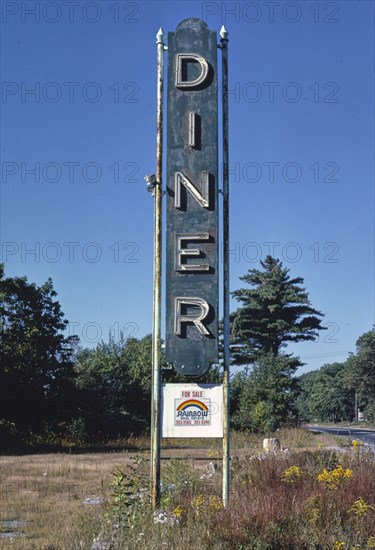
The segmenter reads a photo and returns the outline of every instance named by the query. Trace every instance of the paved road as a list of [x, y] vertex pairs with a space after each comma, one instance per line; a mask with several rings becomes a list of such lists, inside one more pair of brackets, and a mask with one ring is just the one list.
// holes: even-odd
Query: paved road
[[351, 439], [357, 439], [362, 441], [366, 444], [372, 446], [375, 450], [375, 430], [367, 430], [356, 428], [341, 428], [327, 427], [317, 426], [307, 426], [307, 429], [311, 431], [327, 432], [328, 433], [340, 436], [348, 437]]

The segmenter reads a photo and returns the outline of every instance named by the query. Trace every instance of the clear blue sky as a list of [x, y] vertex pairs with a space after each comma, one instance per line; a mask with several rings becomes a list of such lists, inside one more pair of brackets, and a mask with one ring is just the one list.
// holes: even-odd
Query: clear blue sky
[[303, 276], [313, 306], [325, 313], [324, 323], [329, 326], [318, 342], [296, 345], [288, 349], [301, 356], [308, 371], [329, 362], [345, 360], [357, 338], [374, 324], [374, 2], [366, 1], [313, 2], [115, 2], [62, 2], [30, 1], [2, 1], [2, 54], [1, 227], [2, 257], [8, 276], [24, 275], [39, 285], [51, 276], [64, 312], [84, 345], [91, 345], [122, 328], [125, 334], [140, 337], [152, 331], [152, 300], [153, 201], [145, 189], [143, 174], [155, 172], [156, 66], [155, 36], [159, 27], [172, 32], [180, 21], [191, 16], [203, 18], [213, 30], [225, 23], [230, 37], [230, 127], [232, 291], [242, 285], [238, 279], [271, 251], [289, 267], [292, 276]]

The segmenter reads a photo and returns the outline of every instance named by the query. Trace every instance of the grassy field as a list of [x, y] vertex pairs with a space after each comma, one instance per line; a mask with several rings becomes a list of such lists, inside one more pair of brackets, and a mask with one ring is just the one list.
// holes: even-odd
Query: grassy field
[[163, 549], [181, 550], [193, 544], [196, 549], [260, 550], [277, 549], [343, 549], [375, 548], [375, 457], [358, 444], [341, 451], [337, 450], [337, 439], [327, 434], [312, 434], [304, 430], [282, 430], [278, 434], [284, 449], [278, 453], [263, 453], [261, 437], [234, 434], [232, 440], [232, 487], [231, 504], [228, 510], [223, 510], [220, 500], [221, 482], [220, 442], [216, 440], [164, 440], [162, 454], [162, 510], [154, 517], [149, 507], [148, 486], [149, 456], [147, 439], [135, 439], [117, 443], [118, 451], [76, 453], [74, 449], [67, 453], [2, 456], [0, 460], [1, 469], [0, 548], [13, 548], [19, 550], [72, 550]]

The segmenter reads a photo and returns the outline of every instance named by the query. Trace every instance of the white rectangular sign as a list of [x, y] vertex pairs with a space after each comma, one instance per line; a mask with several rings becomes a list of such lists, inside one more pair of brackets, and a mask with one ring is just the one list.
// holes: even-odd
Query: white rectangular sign
[[161, 406], [162, 424], [162, 430], [161, 437], [168, 438], [182, 438], [186, 437], [195, 438], [203, 437], [201, 438], [223, 437], [223, 388], [221, 384], [178, 383], [180, 384], [165, 384], [162, 388], [162, 402]]

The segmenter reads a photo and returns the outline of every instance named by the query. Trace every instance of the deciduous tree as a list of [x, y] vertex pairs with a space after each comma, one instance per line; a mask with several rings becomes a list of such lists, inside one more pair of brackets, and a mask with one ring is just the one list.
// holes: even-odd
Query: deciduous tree
[[232, 398], [236, 399], [233, 418], [234, 425], [239, 429], [250, 429], [263, 432], [275, 431], [280, 425], [295, 423], [297, 416], [295, 405], [297, 390], [297, 381], [293, 376], [299, 364], [299, 359], [284, 355], [274, 356], [271, 352], [267, 354], [259, 354], [257, 360], [251, 369], [246, 369], [235, 376], [232, 382]]
[[0, 394], [2, 405], [1, 417], [16, 424], [16, 428], [20, 430], [28, 429], [39, 430], [44, 423], [56, 423], [73, 413], [71, 404], [74, 400], [73, 367], [74, 354], [78, 343], [76, 337], [68, 336], [64, 334], [68, 322], [64, 317], [60, 304], [56, 299], [57, 294], [50, 278], [41, 286], [28, 282], [26, 277], [5, 277], [3, 266], [0, 267]]

